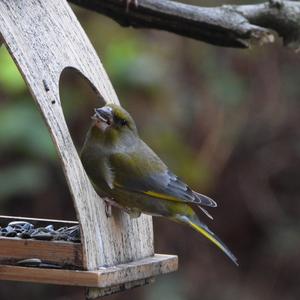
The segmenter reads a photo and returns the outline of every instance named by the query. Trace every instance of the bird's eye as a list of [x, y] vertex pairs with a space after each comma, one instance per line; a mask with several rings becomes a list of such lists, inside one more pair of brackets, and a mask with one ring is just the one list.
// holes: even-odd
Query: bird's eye
[[126, 120], [122, 119], [121, 122], [121, 126], [126, 126], [128, 124]]

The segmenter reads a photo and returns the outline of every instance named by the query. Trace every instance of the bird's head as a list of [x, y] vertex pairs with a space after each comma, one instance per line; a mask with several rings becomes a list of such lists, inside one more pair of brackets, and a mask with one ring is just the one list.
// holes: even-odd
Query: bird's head
[[95, 113], [92, 117], [93, 122], [92, 123], [93, 130], [95, 134], [103, 137], [108, 140], [110, 139], [114, 140], [117, 138], [133, 135], [137, 135], [137, 129], [135, 123], [133, 119], [127, 111], [120, 106], [115, 104], [107, 104], [100, 108], [95, 108]]

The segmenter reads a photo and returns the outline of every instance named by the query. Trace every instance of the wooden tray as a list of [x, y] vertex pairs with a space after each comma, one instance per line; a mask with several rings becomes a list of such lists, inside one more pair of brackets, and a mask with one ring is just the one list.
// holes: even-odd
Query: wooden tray
[[[105, 288], [119, 285], [123, 285], [123, 289], [126, 289], [126, 284], [130, 282], [130, 287], [143, 285], [153, 281], [153, 277], [171, 272], [176, 271], [178, 267], [178, 260], [177, 256], [171, 255], [156, 254], [153, 256], [124, 264], [107, 267], [101, 267], [97, 270], [93, 271], [88, 271], [82, 270], [83, 265], [82, 258], [82, 247], [81, 243], [76, 243], [60, 241], [40, 241], [40, 240], [0, 237], [0, 280], [8, 280], [52, 284], [91, 287]], [[46, 219], [26, 218], [6, 216], [0, 216], [0, 226], [6, 226], [9, 222], [20, 220], [29, 222], [36, 226], [45, 226], [52, 224], [57, 228], [65, 226], [75, 226], [78, 222]], [[31, 258], [37, 258], [46, 263], [52, 263], [61, 265], [63, 269], [58, 269], [34, 267], [23, 267], [14, 265], [17, 261]], [[68, 269], [64, 268], [68, 265]]]
[[[22, 239], [15, 237], [0, 237], [0, 263], [5, 264], [13, 264], [20, 260], [32, 258], [38, 258], [44, 262], [58, 264], [63, 266], [65, 265], [76, 268], [82, 269], [83, 265], [82, 258], [82, 247], [81, 243], [75, 243], [63, 241], [44, 241], [32, 239]], [[0, 226], [4, 227], [9, 223], [13, 221], [26, 221], [38, 227], [43, 227], [51, 224], [56, 228], [67, 226], [72, 227], [70, 226], [78, 225], [78, 222], [57, 220], [15, 217], [9, 216], [4, 216], [0, 215]]]
[[8, 280], [30, 282], [65, 285], [89, 287], [97, 287], [101, 288], [110, 287], [114, 285], [122, 284], [147, 278], [151, 278], [158, 275], [168, 273], [177, 270], [177, 257], [168, 255], [157, 254], [152, 257], [147, 258], [126, 264], [121, 264], [116, 266], [105, 268], [101, 268], [96, 271], [68, 270], [58, 269], [50, 269], [14, 266], [8, 265], [0, 265], [0, 280]]

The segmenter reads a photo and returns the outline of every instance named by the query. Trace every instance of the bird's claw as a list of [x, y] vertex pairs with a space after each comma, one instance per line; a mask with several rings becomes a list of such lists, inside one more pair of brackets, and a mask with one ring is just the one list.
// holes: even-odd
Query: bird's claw
[[107, 218], [113, 217], [112, 216], [112, 206], [111, 205], [106, 203], [105, 206], [105, 211]]
[[113, 200], [112, 200], [109, 198], [105, 198], [103, 199], [105, 202], [105, 211], [107, 218], [113, 217], [112, 216], [112, 212]]
[[107, 217], [110, 218], [112, 215], [112, 206], [116, 207], [125, 212], [128, 214], [129, 214], [130, 218], [132, 219], [140, 217], [141, 213], [141, 211], [137, 209], [133, 208], [124, 207], [119, 204], [112, 199], [107, 197], [102, 198], [105, 202], [105, 212]]

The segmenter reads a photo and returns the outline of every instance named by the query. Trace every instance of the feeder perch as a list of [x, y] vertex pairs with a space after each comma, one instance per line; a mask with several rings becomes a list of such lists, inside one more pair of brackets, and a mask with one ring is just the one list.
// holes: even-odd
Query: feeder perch
[[[119, 212], [109, 219], [106, 215], [104, 203], [95, 192], [83, 168], [73, 143], [64, 117], [59, 94], [59, 82], [61, 74], [67, 68], [74, 69], [87, 79], [99, 96], [106, 102], [119, 103], [117, 96], [96, 53], [66, 0], [0, 0], [0, 39], [6, 46], [23, 76], [45, 120], [57, 149], [74, 203], [81, 232], [81, 243], [74, 243], [58, 241], [39, 241], [0, 237], [0, 279], [81, 286], [87, 287], [87, 298], [91, 299], [152, 282], [154, 277], [161, 274], [177, 270], [177, 256], [154, 254], [152, 218], [145, 215], [133, 220], [127, 214]], [[15, 266], [13, 262], [34, 257], [49, 262], [73, 266], [67, 269], [53, 269]], [[49, 220], [27, 219], [31, 223], [39, 225], [49, 224]], [[77, 224], [72, 222], [50, 220], [50, 222], [60, 226]], [[1, 216], [0, 225], [5, 224], [12, 218]]]

